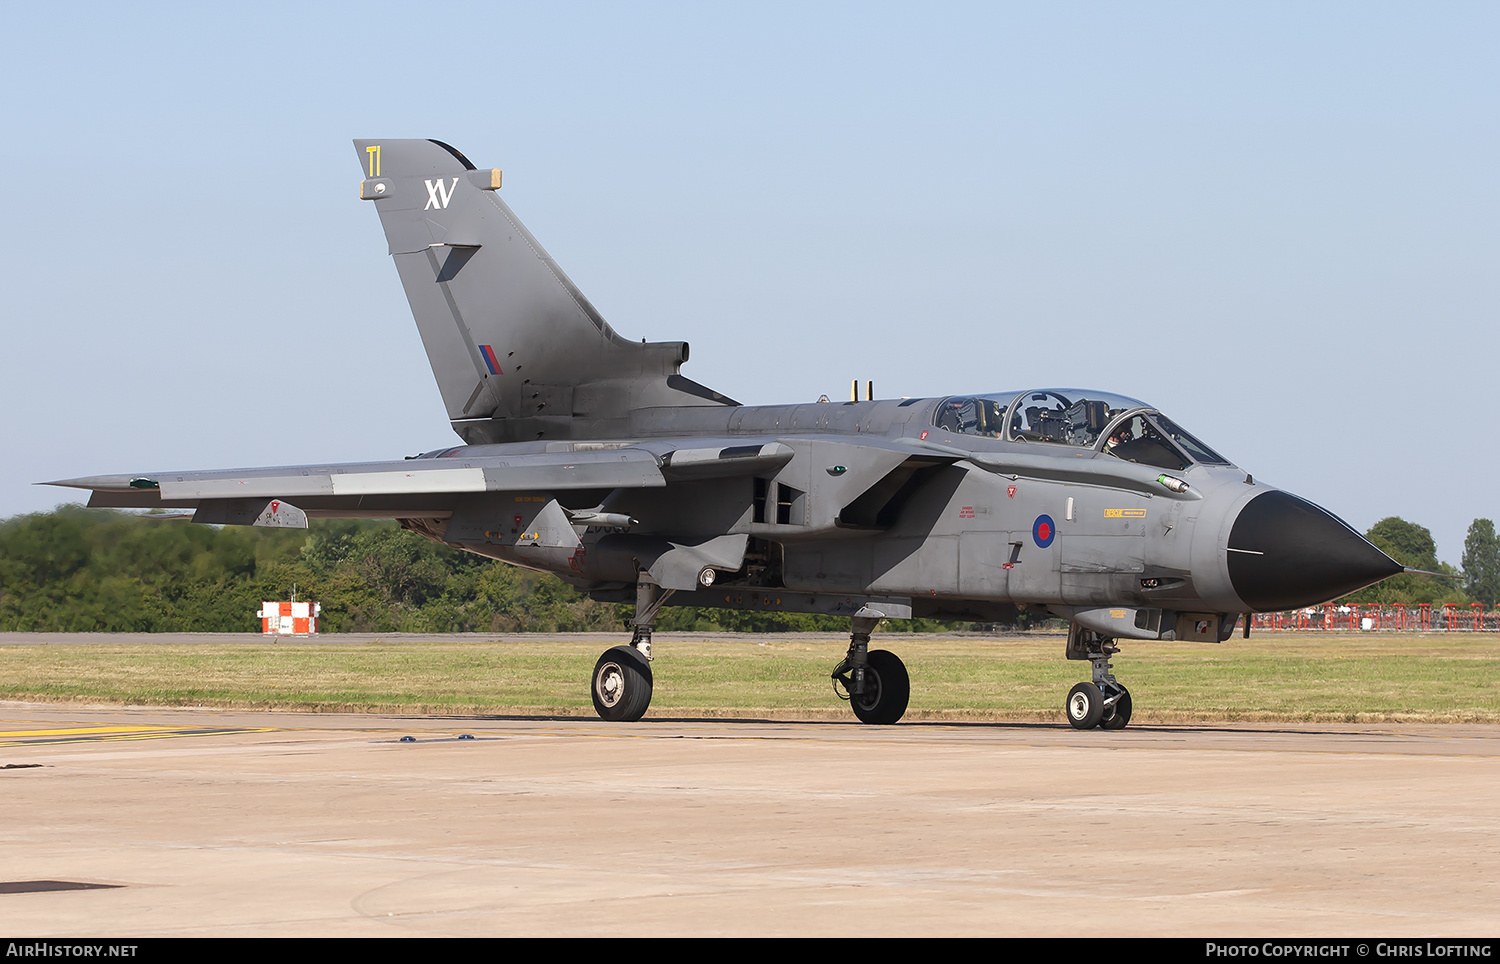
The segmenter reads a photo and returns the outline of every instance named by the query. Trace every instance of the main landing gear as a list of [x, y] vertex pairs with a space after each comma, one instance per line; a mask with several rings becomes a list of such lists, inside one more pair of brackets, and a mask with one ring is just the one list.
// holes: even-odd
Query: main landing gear
[[[636, 609], [631, 644], [613, 647], [600, 656], [592, 673], [591, 692], [594, 708], [601, 719], [616, 722], [638, 722], [649, 708], [654, 681], [651, 666], [651, 638], [655, 617], [674, 592], [643, 580], [637, 583]], [[892, 652], [869, 649], [870, 637], [881, 617], [854, 616], [851, 620], [852, 630], [848, 653], [831, 674], [837, 695], [849, 701], [857, 719], [866, 724], [892, 724], [901, 719], [907, 707], [910, 693], [910, 680], [904, 663]]]
[[1087, 659], [1092, 663], [1092, 681], [1078, 683], [1070, 691], [1065, 704], [1065, 712], [1069, 722], [1076, 729], [1085, 730], [1097, 727], [1107, 730], [1123, 729], [1131, 719], [1132, 705], [1129, 691], [1119, 683], [1111, 672], [1110, 657], [1119, 651], [1113, 640], [1071, 624], [1067, 644], [1067, 658], [1080, 660]]
[[909, 676], [903, 663], [895, 654], [881, 650], [869, 650], [870, 635], [880, 619], [856, 616], [852, 618], [851, 640], [847, 654], [831, 674], [836, 694], [849, 701], [857, 718], [865, 724], [893, 724], [902, 717], [908, 705], [910, 690]]
[[601, 655], [594, 668], [591, 687], [593, 703], [597, 713], [602, 719], [617, 722], [632, 722], [640, 720], [648, 709], [651, 700], [654, 680], [650, 665], [652, 628], [656, 614], [676, 590], [663, 590], [653, 583], [642, 581], [637, 584], [636, 612], [631, 643], [611, 648]]

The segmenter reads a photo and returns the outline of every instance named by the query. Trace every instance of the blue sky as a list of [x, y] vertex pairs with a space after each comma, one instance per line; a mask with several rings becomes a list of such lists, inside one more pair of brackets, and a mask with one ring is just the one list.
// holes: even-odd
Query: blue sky
[[0, 517], [49, 508], [68, 494], [32, 482], [94, 473], [389, 458], [453, 441], [374, 212], [358, 201], [353, 137], [437, 137], [504, 173], [506, 200], [623, 335], [692, 342], [687, 375], [750, 404], [838, 397], [857, 376], [887, 397], [1082, 384], [1147, 399], [1259, 478], [1316, 500], [1360, 528], [1393, 514], [1430, 526], [1443, 559], [1457, 563], [1470, 519], [1500, 515], [1494, 397], [1500, 300], [1500, 8], [1490, 4], [536, 4], [84, 5], [6, 7], [0, 38], [0, 178], [10, 186], [1, 250]]

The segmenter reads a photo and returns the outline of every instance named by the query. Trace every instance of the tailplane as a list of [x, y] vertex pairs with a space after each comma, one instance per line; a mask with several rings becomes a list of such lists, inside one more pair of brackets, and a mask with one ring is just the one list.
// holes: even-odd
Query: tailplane
[[360, 198], [374, 202], [453, 427], [469, 443], [580, 435], [580, 421], [594, 429], [583, 434], [608, 434], [612, 426], [626, 431], [629, 413], [637, 409], [684, 406], [731, 406], [737, 403], [678, 374], [689, 353], [686, 342], [636, 343], [617, 335], [499, 196], [501, 170], [476, 168], [457, 150], [435, 140], [355, 140], [356, 151], [364, 171]]

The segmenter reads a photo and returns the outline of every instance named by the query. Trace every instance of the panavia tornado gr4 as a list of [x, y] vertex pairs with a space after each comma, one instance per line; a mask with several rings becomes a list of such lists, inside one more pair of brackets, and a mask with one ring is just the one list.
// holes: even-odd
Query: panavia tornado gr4
[[614, 332], [499, 196], [501, 171], [475, 168], [459, 151], [433, 140], [357, 140], [361, 194], [379, 216], [454, 430], [464, 444], [387, 462], [100, 476], [55, 483], [93, 490], [90, 506], [191, 508], [198, 523], [305, 527], [308, 517], [389, 517], [422, 536], [474, 553], [559, 576], [598, 600], [634, 602], [633, 638], [601, 655], [590, 681], [594, 706], [605, 720], [637, 721], [651, 703], [651, 628], [662, 606], [679, 605], [846, 615], [852, 628], [848, 651], [830, 674], [861, 722], [890, 725], [903, 717], [911, 688], [902, 660], [869, 644], [879, 620], [917, 617], [1006, 621], [1021, 607], [1067, 619], [1066, 657], [1092, 663], [1091, 679], [1074, 685], [1063, 706], [1073, 727], [1119, 729], [1131, 719], [1131, 695], [1110, 671], [1119, 640], [1227, 640], [1242, 614], [1320, 603], [1402, 571], [1402, 567], [1327, 510], [1255, 480], [1148, 403], [1106, 392], [1061, 387], [926, 398], [745, 406], [682, 375], [688, 344], [632, 342]]

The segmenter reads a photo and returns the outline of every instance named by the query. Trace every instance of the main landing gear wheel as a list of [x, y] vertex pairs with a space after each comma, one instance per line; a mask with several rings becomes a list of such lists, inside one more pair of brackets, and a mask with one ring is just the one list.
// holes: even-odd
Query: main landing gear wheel
[[1098, 686], [1091, 682], [1082, 682], [1075, 685], [1070, 692], [1065, 705], [1066, 714], [1070, 723], [1075, 729], [1084, 730], [1091, 729], [1099, 725], [1104, 715], [1104, 698]]
[[591, 688], [594, 707], [602, 719], [615, 722], [634, 722], [642, 718], [650, 704], [653, 685], [653, 675], [648, 660], [635, 647], [622, 645], [608, 650], [599, 658], [594, 669]]
[[910, 690], [909, 676], [903, 663], [895, 654], [885, 651], [868, 649], [871, 635], [882, 617], [881, 613], [863, 608], [851, 618], [850, 644], [844, 659], [836, 666], [831, 674], [836, 695], [849, 701], [857, 718], [865, 724], [894, 724], [902, 717], [908, 705]]
[[851, 697], [851, 706], [857, 718], [865, 724], [894, 724], [903, 716], [909, 702], [910, 686], [909, 675], [902, 661], [890, 651], [868, 651], [868, 661], [865, 667], [865, 691]]
[[1132, 710], [1132, 702], [1128, 691], [1121, 685], [1119, 695], [1112, 707], [1107, 708], [1099, 726], [1105, 730], [1116, 730], [1123, 729], [1129, 722]]

